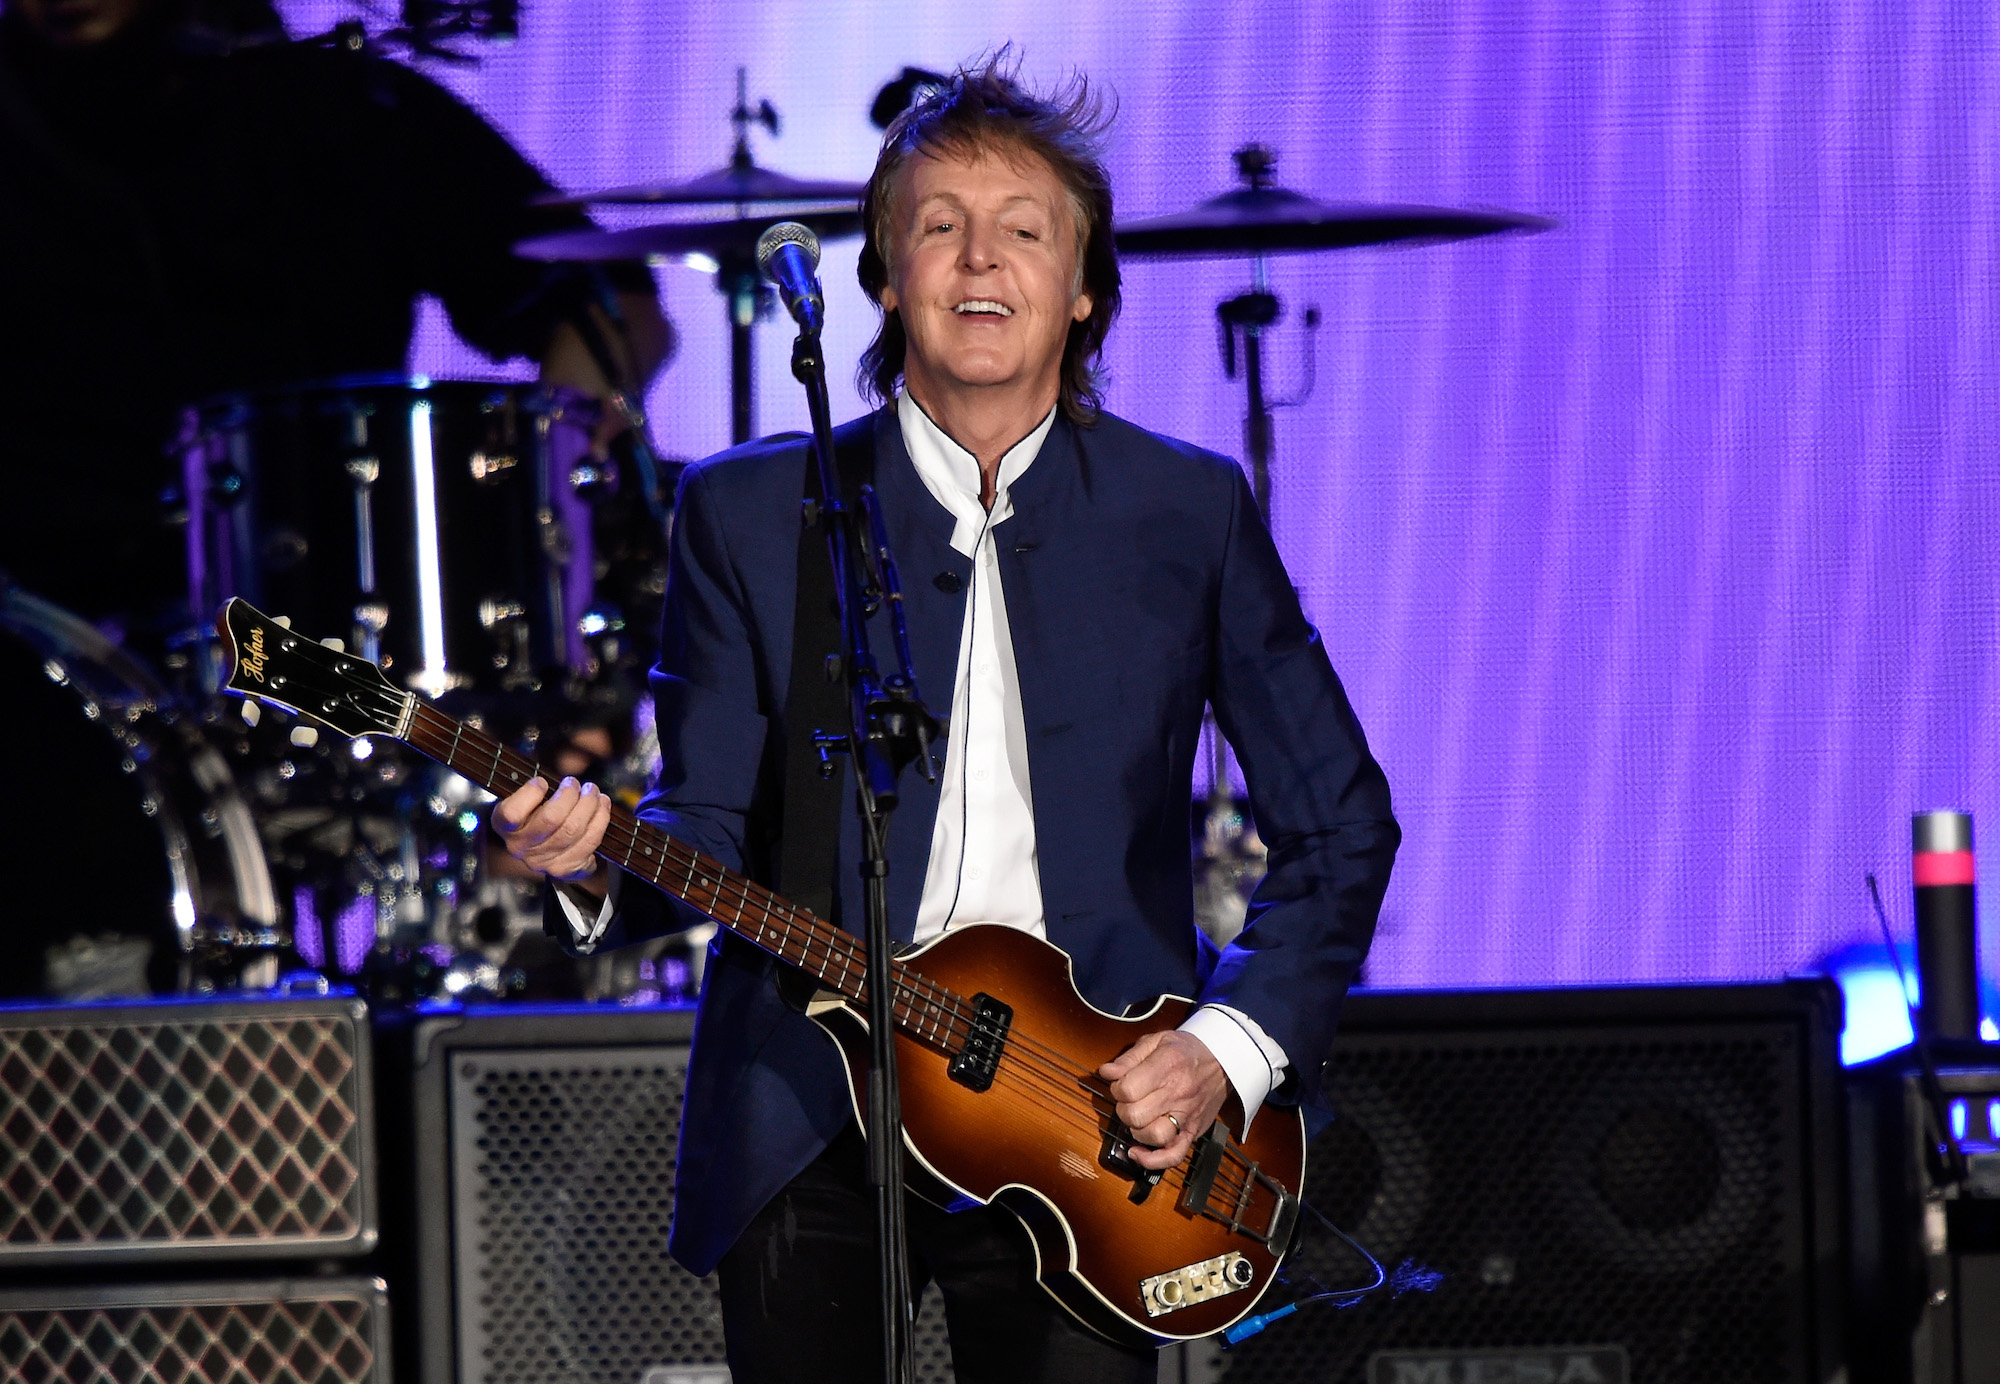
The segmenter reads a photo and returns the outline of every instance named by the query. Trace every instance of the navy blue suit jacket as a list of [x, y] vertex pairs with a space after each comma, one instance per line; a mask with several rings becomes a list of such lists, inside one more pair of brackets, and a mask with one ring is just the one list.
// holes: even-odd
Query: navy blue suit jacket
[[[1107, 417], [1084, 429], [1059, 416], [1038, 458], [1012, 488], [1013, 516], [995, 529], [1026, 726], [1040, 877], [1049, 940], [1069, 954], [1084, 998], [1115, 1014], [1167, 992], [1232, 1005], [1255, 1019], [1292, 1059], [1294, 1077], [1272, 1099], [1315, 1108], [1339, 1006], [1369, 944], [1399, 837], [1384, 779], [1234, 462]], [[789, 676], [806, 440], [793, 434], [746, 445], [689, 468], [681, 482], [660, 663], [653, 675], [663, 762], [661, 780], [640, 813], [735, 869], [745, 863], [746, 833], [770, 817]], [[682, 1126], [671, 1252], [694, 1272], [708, 1273], [756, 1212], [827, 1145], [852, 1115], [842, 1065], [831, 1040], [780, 998], [768, 958], [724, 932], [712, 948], [703, 985]], [[873, 414], [877, 489], [903, 579], [915, 672], [931, 708], [948, 720], [970, 563], [949, 546], [954, 522], [913, 470], [893, 405]], [[1247, 777], [1255, 819], [1271, 857], [1242, 934], [1219, 954], [1193, 924], [1189, 822], [1192, 776], [1205, 703], [1211, 703]], [[938, 789], [907, 772], [888, 841], [890, 925], [900, 939], [912, 936], [936, 814]], [[617, 946], [696, 921], [686, 909], [632, 883], [601, 946]], [[847, 812], [835, 917], [860, 932], [859, 827]], [[891, 652], [883, 620], [871, 636], [879, 658]]]

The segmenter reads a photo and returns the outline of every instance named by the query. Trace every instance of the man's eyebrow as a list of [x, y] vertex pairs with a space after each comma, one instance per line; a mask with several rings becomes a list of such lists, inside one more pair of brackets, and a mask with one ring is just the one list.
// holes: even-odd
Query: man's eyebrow
[[[940, 203], [956, 209], [963, 209], [965, 202], [954, 193], [945, 191], [935, 191], [922, 197], [915, 205], [918, 211]], [[1009, 209], [1021, 203], [1040, 208], [1047, 208], [1046, 200], [1030, 193], [1021, 192], [1007, 198], [999, 205]]]

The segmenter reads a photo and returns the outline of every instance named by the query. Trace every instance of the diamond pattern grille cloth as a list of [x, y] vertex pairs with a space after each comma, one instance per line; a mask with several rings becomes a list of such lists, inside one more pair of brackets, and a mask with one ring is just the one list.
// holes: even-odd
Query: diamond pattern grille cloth
[[377, 1362], [371, 1306], [366, 1300], [316, 1299], [303, 1300], [84, 1307], [40, 1311], [0, 1310], [0, 1361], [9, 1384], [241, 1384], [361, 1384], [374, 1378]]
[[162, 1251], [207, 1244], [320, 1244], [351, 1239], [363, 1228], [360, 1177], [362, 1134], [356, 1099], [356, 1028], [345, 1015], [321, 1015], [0, 1028], [0, 1258], [10, 1250], [156, 1247]]

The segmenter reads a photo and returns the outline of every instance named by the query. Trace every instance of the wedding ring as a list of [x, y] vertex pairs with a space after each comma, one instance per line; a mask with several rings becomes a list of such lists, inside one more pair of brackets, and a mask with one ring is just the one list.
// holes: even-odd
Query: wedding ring
[[1181, 1133], [1181, 1126], [1176, 1116], [1172, 1112], [1167, 1112], [1165, 1116], [1172, 1124], [1176, 1134]]

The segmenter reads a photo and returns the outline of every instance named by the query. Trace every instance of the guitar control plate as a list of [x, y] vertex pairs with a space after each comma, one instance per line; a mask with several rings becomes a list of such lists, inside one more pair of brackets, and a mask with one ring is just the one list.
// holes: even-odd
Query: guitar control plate
[[1255, 1280], [1255, 1268], [1240, 1252], [1232, 1252], [1143, 1280], [1139, 1286], [1148, 1317], [1160, 1317], [1193, 1305], [1248, 1289]]

